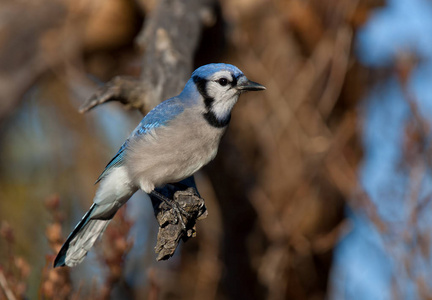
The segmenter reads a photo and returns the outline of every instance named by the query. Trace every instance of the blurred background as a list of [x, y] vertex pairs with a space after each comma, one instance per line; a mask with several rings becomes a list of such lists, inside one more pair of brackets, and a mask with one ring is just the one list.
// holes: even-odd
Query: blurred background
[[[141, 112], [115, 102], [102, 105], [84, 115], [77, 110], [105, 82], [118, 75], [139, 76], [143, 73], [142, 56], [146, 48], [136, 46], [138, 38], [160, 2], [155, 0], [94, 0], [88, 1], [21, 0], [0, 2], [0, 299], [401, 299], [432, 299], [432, 219], [430, 215], [432, 192], [432, 83], [432, 0], [284, 0], [231, 0], [209, 1], [211, 9], [204, 11], [183, 11], [184, 18], [202, 13], [207, 21], [202, 24], [197, 45], [190, 54], [194, 65], [181, 77], [188, 78], [193, 68], [212, 61], [235, 64], [251, 79], [267, 86], [267, 91], [243, 95], [235, 108], [229, 130], [223, 140], [217, 158], [195, 176], [200, 193], [206, 201], [209, 216], [197, 224], [197, 236], [181, 246], [169, 261], [156, 262], [154, 249], [158, 227], [150, 201], [139, 191], [116, 216], [101, 240], [81, 265], [75, 268], [51, 269], [53, 258], [66, 237], [92, 203], [95, 180], [142, 117]], [[187, 37], [192, 32], [177, 32]]]

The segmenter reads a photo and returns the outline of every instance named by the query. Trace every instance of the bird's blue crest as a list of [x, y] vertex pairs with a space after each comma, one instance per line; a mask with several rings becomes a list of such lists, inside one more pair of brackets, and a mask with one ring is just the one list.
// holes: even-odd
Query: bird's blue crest
[[203, 78], [205, 78], [217, 72], [225, 70], [229, 71], [234, 74], [234, 78], [240, 75], [244, 75], [242, 71], [236, 67], [230, 64], [220, 63], [212, 63], [210, 64], [204, 65], [198, 68], [192, 73], [192, 77], [197, 76]]

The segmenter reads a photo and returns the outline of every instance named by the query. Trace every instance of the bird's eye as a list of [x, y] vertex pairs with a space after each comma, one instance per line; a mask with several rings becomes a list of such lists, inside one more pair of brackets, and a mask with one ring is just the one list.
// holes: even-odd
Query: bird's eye
[[220, 78], [218, 81], [218, 83], [222, 86], [226, 86], [228, 84], [228, 80], [225, 78]]

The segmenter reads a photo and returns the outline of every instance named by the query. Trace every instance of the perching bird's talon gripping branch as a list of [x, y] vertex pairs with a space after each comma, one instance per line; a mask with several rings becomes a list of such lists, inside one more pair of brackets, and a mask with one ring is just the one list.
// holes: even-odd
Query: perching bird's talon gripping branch
[[174, 253], [180, 241], [181, 240], [186, 241], [190, 238], [196, 236], [195, 224], [198, 219], [204, 219], [207, 215], [207, 211], [205, 206], [204, 199], [200, 197], [194, 188], [188, 188], [185, 190], [178, 190], [173, 195], [173, 200], [188, 214], [176, 213], [174, 208], [156, 197], [151, 196], [152, 201], [156, 218], [158, 221], [159, 229], [155, 251], [158, 255], [157, 260], [165, 260], [171, 257]]

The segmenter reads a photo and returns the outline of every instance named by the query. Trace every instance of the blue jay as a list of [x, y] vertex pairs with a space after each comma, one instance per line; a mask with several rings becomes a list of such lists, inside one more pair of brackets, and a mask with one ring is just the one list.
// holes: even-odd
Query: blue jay
[[65, 266], [74, 266], [81, 263], [97, 239], [103, 232], [119, 208], [139, 189], [153, 196], [161, 196], [155, 189], [170, 183], [179, 182], [192, 175], [216, 156], [221, 138], [226, 130], [231, 118], [231, 111], [242, 92], [264, 90], [264, 86], [249, 80], [237, 67], [227, 64], [207, 64], [196, 69], [180, 94], [161, 103], [147, 114], [125, 142], [96, 181], [99, 185], [91, 207], [69, 236], [55, 260], [54, 267]]

